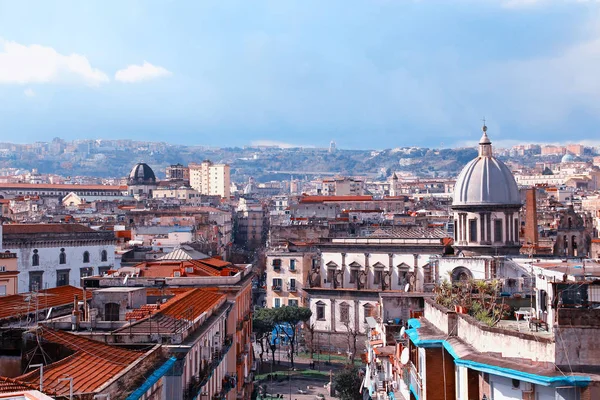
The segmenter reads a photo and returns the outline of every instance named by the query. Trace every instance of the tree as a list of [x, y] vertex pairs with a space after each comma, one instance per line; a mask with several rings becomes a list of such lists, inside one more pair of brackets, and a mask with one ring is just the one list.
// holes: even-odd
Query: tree
[[355, 357], [357, 352], [357, 338], [360, 334], [359, 331], [352, 328], [349, 322], [343, 322], [347, 330], [348, 347], [349, 355], [349, 363], [354, 364]]
[[[259, 356], [262, 365], [263, 360], [263, 356], [265, 351], [264, 341], [267, 340], [267, 343], [270, 347], [270, 340], [274, 326], [273, 316], [272, 309], [264, 308], [259, 308], [253, 315], [253, 331], [255, 334], [256, 340], [260, 345], [261, 351]], [[274, 354], [273, 356], [273, 363], [274, 361]]]
[[[273, 313], [273, 320], [275, 324], [279, 324], [287, 338], [290, 344], [290, 355], [291, 367], [294, 368], [294, 359], [297, 329], [300, 323], [308, 321], [312, 315], [312, 311], [308, 308], [304, 307], [290, 306], [285, 306], [277, 308], [271, 309]], [[284, 326], [287, 324], [289, 329]]]
[[333, 378], [333, 388], [338, 394], [341, 400], [362, 400], [363, 396], [360, 392], [362, 384], [363, 377], [361, 376], [362, 372], [360, 369], [353, 365], [348, 365], [342, 370], [335, 374]]

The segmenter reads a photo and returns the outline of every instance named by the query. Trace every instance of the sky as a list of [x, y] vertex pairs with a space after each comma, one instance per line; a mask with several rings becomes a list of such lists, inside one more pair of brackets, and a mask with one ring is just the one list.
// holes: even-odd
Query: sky
[[324, 147], [333, 139], [339, 148], [378, 149], [406, 146], [447, 147], [476, 143], [485, 117], [490, 138], [496, 144], [581, 142], [600, 144], [600, 0], [191, 0], [38, 0], [0, 0], [0, 141], [21, 143], [65, 139], [130, 139], [225, 147], [258, 144], [298, 145]]

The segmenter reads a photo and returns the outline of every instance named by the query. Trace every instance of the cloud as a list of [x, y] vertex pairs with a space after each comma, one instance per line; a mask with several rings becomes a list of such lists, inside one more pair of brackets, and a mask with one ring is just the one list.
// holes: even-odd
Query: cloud
[[155, 66], [145, 60], [142, 65], [130, 65], [123, 69], [119, 70], [115, 73], [115, 80], [127, 83], [134, 83], [154, 79], [171, 75], [171, 72], [164, 68], [159, 66]]
[[0, 40], [0, 84], [20, 84], [66, 82], [82, 82], [90, 86], [96, 86], [109, 81], [108, 76], [100, 70], [92, 67], [89, 61], [85, 56], [78, 54], [62, 55], [51, 47], [34, 44], [29, 46], [9, 41]]
[[33, 89], [29, 88], [28, 88], [24, 90], [24, 95], [27, 97], [35, 97], [36, 95], [36, 94]]

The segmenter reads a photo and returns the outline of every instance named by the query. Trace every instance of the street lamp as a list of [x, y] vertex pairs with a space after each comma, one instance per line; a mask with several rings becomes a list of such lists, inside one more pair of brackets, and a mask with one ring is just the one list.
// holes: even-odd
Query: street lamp
[[66, 378], [62, 378], [58, 379], [58, 382], [65, 381], [69, 381], [69, 400], [73, 400], [73, 378], [71, 377], [64, 377]]
[[44, 365], [42, 364], [33, 364], [28, 367], [30, 368], [35, 368], [39, 367], [40, 369], [40, 392], [44, 393], [43, 392], [43, 373]]

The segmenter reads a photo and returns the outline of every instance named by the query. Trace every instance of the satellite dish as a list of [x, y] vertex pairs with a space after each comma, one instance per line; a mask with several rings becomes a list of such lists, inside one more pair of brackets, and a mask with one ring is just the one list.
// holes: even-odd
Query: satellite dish
[[402, 351], [400, 359], [400, 361], [402, 365], [406, 365], [409, 361], [409, 352], [408, 348], [404, 348]]
[[401, 327], [400, 332], [400, 336], [401, 338], [404, 337], [405, 333], [405, 327], [403, 327], [405, 326]]
[[410, 283], [407, 283], [405, 286], [404, 291], [407, 292], [409, 291], [410, 287]]

